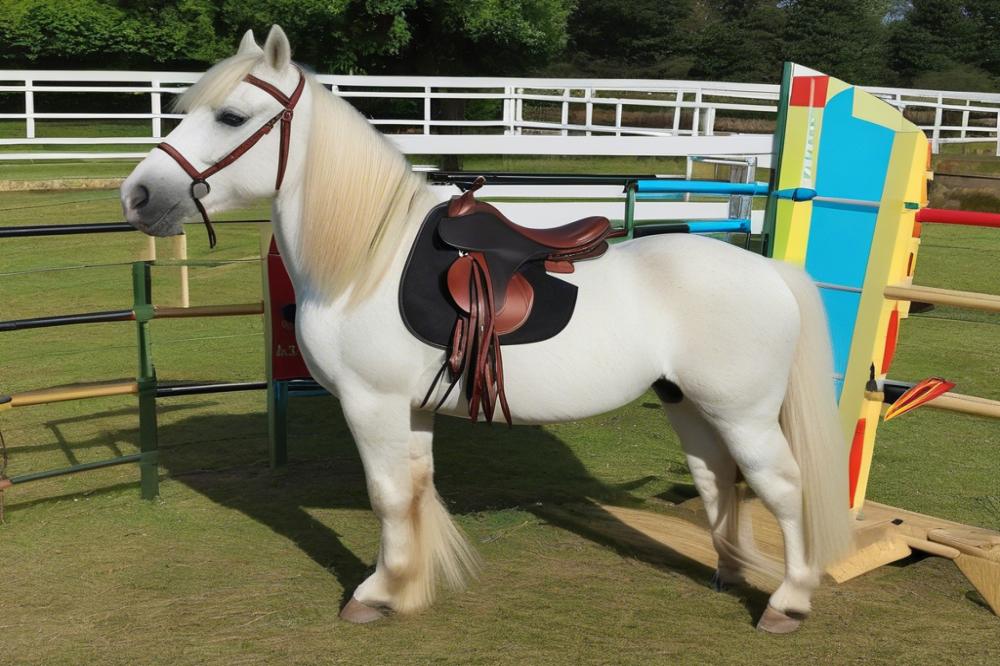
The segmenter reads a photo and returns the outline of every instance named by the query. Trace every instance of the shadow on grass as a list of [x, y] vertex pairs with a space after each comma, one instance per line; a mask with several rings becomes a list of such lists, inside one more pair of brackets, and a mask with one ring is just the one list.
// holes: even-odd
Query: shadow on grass
[[[159, 427], [162, 472], [220, 505], [237, 510], [296, 544], [303, 552], [339, 579], [346, 600], [372, 567], [344, 545], [336, 531], [308, 513], [315, 509], [370, 509], [362, 465], [338, 404], [331, 397], [292, 400], [288, 432], [290, 464], [274, 472], [267, 468], [267, 423], [265, 414], [227, 414], [223, 412], [177, 417]], [[651, 480], [647, 476], [619, 485], [609, 485], [593, 477], [565, 443], [541, 428], [475, 425], [460, 419], [439, 417], [435, 426], [435, 484], [451, 512], [459, 515], [511, 509], [529, 511], [548, 523], [645, 562], [686, 576], [709, 588], [712, 571], [613, 519], [616, 533], [628, 532], [627, 545], [578, 519], [547, 507], [589, 502], [598, 512], [600, 503], [636, 507], [643, 502], [630, 492]], [[766, 603], [766, 595], [746, 588], [735, 591], [754, 618]], [[679, 484], [661, 496], [670, 501], [682, 501], [696, 494], [692, 486]], [[137, 431], [116, 433], [118, 441], [137, 441]], [[75, 442], [74, 446], [92, 446], [106, 442], [95, 438], [95, 442]], [[95, 493], [120, 491], [125, 485]]]

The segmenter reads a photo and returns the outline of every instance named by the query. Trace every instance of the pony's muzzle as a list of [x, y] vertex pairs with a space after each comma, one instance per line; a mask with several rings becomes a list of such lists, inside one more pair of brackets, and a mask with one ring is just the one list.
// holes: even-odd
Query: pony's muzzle
[[143, 208], [150, 201], [149, 191], [143, 184], [135, 184], [122, 198], [124, 212], [127, 218], [129, 210], [138, 210]]

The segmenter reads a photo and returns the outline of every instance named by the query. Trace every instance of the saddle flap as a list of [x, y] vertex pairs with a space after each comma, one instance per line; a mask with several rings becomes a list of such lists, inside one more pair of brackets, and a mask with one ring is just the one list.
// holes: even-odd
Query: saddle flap
[[[496, 313], [495, 324], [498, 334], [503, 335], [517, 330], [528, 320], [534, 301], [534, 291], [531, 285], [523, 275], [517, 273], [511, 278], [506, 287], [506, 296], [503, 304]], [[472, 283], [472, 258], [465, 256], [455, 261], [448, 270], [446, 279], [448, 291], [455, 305], [464, 313], [470, 313], [474, 287]]]

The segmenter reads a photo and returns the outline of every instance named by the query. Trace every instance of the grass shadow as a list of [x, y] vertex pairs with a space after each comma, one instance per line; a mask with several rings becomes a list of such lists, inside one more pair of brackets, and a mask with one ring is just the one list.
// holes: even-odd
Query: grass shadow
[[[218, 504], [236, 510], [283, 536], [336, 577], [348, 596], [372, 568], [345, 545], [339, 533], [310, 514], [310, 510], [339, 509], [370, 510], [363, 467], [337, 402], [329, 397], [292, 400], [289, 421], [290, 464], [273, 472], [267, 467], [266, 414], [205, 413], [175, 416], [159, 427], [161, 469], [166, 474]], [[435, 481], [450, 511], [458, 515], [515, 509], [531, 512], [547, 523], [613, 549], [622, 554], [691, 578], [707, 587], [713, 571], [651, 540], [639, 549], [634, 544], [643, 543], [644, 535], [619, 522], [616, 531], [628, 534], [628, 547], [577, 520], [567, 520], [549, 508], [584, 502], [636, 507], [644, 501], [631, 493], [656, 477], [647, 476], [618, 484], [608, 484], [594, 477], [567, 444], [541, 427], [489, 426], [441, 416], [435, 426]], [[691, 485], [677, 484], [661, 497], [669, 501], [683, 501], [695, 494]], [[138, 441], [136, 429], [117, 433], [118, 441]], [[83, 447], [97, 445], [98, 440], [74, 444]]]

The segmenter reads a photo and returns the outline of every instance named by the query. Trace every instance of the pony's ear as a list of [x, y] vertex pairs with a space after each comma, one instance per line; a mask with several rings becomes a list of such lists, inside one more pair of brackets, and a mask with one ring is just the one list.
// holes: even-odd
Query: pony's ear
[[267, 64], [280, 73], [286, 68], [290, 62], [291, 56], [291, 49], [286, 35], [279, 25], [274, 24], [271, 28], [264, 46], [264, 53]]
[[251, 30], [247, 30], [241, 40], [238, 51], [239, 54], [258, 54], [262, 53], [261, 47], [256, 43], [252, 29]]

